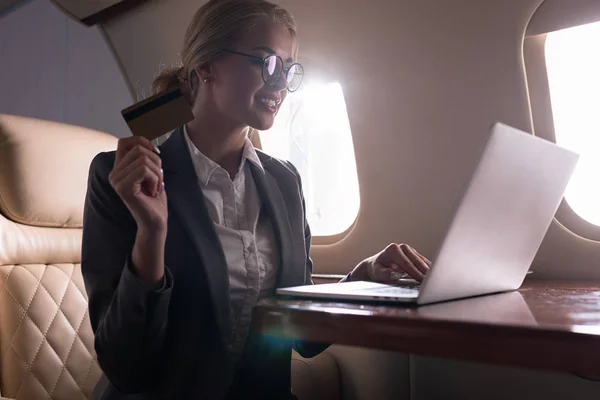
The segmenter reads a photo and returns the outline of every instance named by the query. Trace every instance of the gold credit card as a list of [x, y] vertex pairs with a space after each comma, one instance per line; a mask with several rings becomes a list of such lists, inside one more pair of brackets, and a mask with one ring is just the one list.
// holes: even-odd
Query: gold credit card
[[195, 119], [190, 105], [183, 95], [180, 89], [176, 88], [169, 91], [158, 94], [150, 97], [122, 110], [121, 113], [134, 136], [143, 136], [150, 140], [153, 140]]

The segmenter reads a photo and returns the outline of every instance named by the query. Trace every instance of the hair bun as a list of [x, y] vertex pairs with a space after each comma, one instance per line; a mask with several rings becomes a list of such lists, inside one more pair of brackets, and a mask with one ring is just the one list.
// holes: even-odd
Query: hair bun
[[154, 79], [152, 85], [152, 95], [158, 94], [176, 88], [180, 88], [185, 94], [184, 86], [186, 85], [182, 85], [183, 78], [181, 75], [183, 67], [167, 67], [159, 72], [159, 73]]

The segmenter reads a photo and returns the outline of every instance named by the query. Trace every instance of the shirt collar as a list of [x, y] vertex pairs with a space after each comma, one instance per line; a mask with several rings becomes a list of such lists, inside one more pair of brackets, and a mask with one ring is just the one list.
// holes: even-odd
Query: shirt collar
[[[207, 185], [213, 173], [218, 170], [225, 171], [222, 167], [199, 151], [189, 137], [187, 128], [184, 124], [183, 128], [183, 132], [192, 160], [197, 177], [205, 185]], [[263, 173], [265, 172], [264, 168], [252, 143], [248, 137], [246, 137], [241, 160], [239, 172], [244, 168], [246, 160], [253, 164]]]

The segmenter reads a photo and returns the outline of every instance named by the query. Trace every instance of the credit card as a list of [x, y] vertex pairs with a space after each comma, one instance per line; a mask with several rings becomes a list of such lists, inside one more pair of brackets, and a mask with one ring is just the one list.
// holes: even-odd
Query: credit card
[[121, 113], [134, 136], [143, 136], [150, 140], [153, 140], [193, 120], [194, 116], [192, 112], [191, 107], [179, 88], [176, 88], [150, 97], [122, 110]]

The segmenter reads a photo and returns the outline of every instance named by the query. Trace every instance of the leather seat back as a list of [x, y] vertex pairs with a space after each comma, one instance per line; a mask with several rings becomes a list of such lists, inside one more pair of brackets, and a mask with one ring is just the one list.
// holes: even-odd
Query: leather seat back
[[59, 123], [29, 118], [0, 114], [0, 392], [2, 396], [19, 400], [62, 399], [89, 399], [101, 372], [95, 357], [93, 336], [88, 315], [87, 299], [80, 268], [83, 208], [90, 162], [97, 153], [116, 149], [117, 138], [105, 133]]

